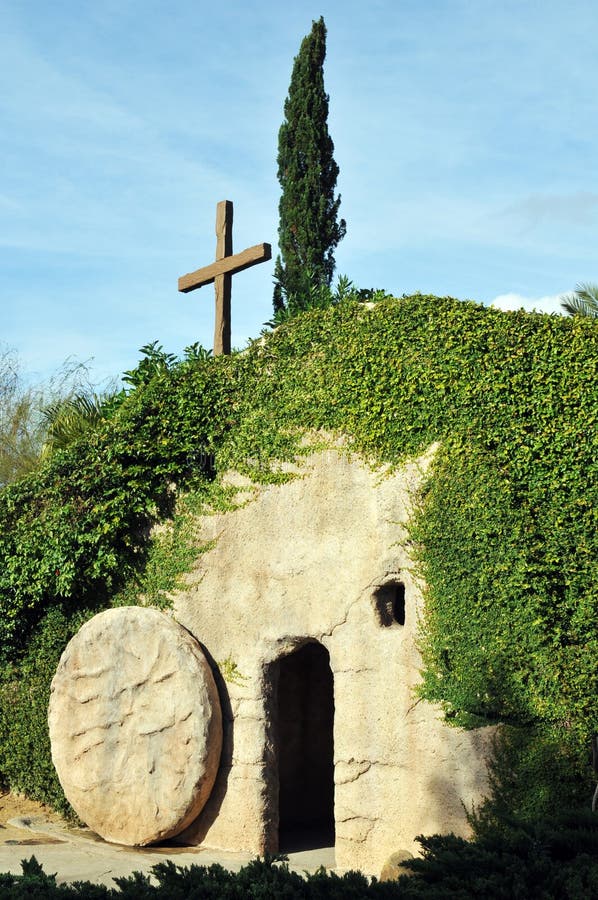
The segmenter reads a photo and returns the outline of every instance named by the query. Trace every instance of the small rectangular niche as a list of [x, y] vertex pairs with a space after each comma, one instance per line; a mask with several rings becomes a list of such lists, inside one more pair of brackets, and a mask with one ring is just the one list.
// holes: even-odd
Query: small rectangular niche
[[403, 583], [399, 581], [392, 581], [384, 584], [377, 589], [374, 596], [375, 607], [379, 623], [382, 627], [401, 626], [405, 626], [405, 587]]

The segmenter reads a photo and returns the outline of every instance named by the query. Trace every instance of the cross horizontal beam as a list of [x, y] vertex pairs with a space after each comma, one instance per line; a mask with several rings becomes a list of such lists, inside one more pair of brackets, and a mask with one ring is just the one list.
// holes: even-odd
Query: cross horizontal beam
[[209, 265], [182, 276], [178, 280], [178, 291], [183, 292], [188, 292], [213, 282], [217, 276], [227, 274], [231, 275], [244, 270], [254, 265], [271, 259], [271, 245], [267, 243], [260, 243], [241, 252], [218, 260]]

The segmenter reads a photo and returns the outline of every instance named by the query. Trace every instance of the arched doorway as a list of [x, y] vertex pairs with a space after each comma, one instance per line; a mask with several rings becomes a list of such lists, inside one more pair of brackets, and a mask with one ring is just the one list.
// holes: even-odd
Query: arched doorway
[[275, 734], [279, 789], [279, 849], [289, 851], [334, 845], [334, 772], [333, 749], [334, 701], [333, 680], [328, 651], [319, 643], [311, 642], [277, 661], [278, 672], [277, 709]]

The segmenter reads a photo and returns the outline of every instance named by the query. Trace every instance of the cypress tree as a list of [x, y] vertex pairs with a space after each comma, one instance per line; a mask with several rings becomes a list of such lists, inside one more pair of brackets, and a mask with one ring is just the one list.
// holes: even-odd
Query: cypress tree
[[310, 306], [310, 294], [319, 288], [330, 286], [335, 266], [333, 251], [346, 233], [346, 222], [337, 215], [342, 198], [334, 196], [339, 169], [333, 157], [334, 146], [327, 127], [329, 98], [324, 89], [323, 65], [326, 51], [326, 27], [323, 17], [312, 23], [311, 32], [303, 39], [299, 53], [295, 59], [288, 94], [284, 107], [285, 118], [279, 132], [278, 155], [278, 177], [282, 190], [279, 206], [279, 254], [275, 267], [274, 312], [286, 309], [292, 314]]

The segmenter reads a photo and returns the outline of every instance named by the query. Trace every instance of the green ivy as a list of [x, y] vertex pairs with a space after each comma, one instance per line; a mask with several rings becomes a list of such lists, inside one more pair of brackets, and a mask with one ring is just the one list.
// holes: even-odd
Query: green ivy
[[50, 805], [68, 817], [74, 814], [65, 798], [51, 760], [49, 735], [47, 725], [47, 714], [50, 692], [50, 685], [65, 645], [81, 626], [93, 613], [84, 609], [71, 617], [58, 605], [47, 612], [32, 638], [19, 666], [5, 666], [0, 672], [0, 766], [1, 780], [13, 790]]

